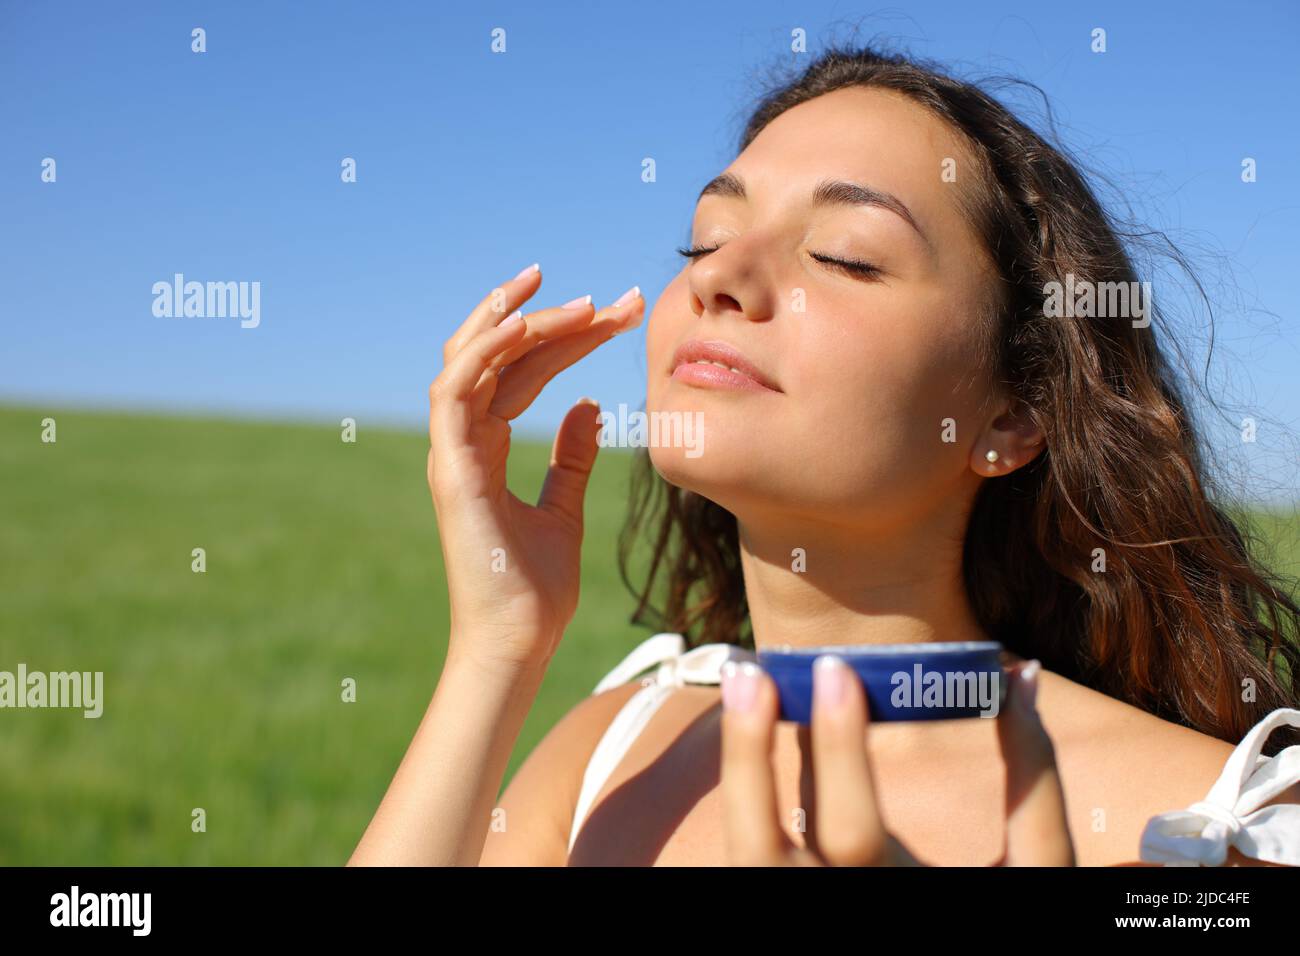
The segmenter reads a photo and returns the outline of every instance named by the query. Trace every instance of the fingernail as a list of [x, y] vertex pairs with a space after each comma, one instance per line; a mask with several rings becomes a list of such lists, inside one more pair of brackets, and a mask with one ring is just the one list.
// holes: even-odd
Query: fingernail
[[598, 406], [598, 402], [594, 399], [589, 397], [585, 397], [580, 398], [576, 404], [585, 404], [599, 407]]
[[612, 303], [613, 306], [621, 306], [631, 301], [640, 295], [639, 286], [635, 286], [628, 290]]
[[562, 305], [563, 308], [572, 309], [580, 308], [586, 305], [590, 304], [592, 297], [590, 293], [586, 295], [576, 298]]
[[532, 273], [539, 271], [539, 263], [535, 262], [519, 272], [514, 278], [516, 280], [524, 278]]
[[814, 706], [818, 709], [825, 710], [829, 712], [839, 707], [846, 700], [850, 671], [843, 658], [832, 654], [825, 654], [816, 658], [813, 666], [814, 678]]
[[1036, 699], [1038, 688], [1038, 680], [1041, 669], [1041, 664], [1039, 660], [1033, 659], [1024, 666], [1019, 672], [1019, 678], [1025, 694], [1022, 699], [1024, 706], [1029, 710], [1034, 710], [1036, 706]]
[[520, 320], [522, 317], [522, 310], [516, 310], [499, 323], [504, 326]]
[[752, 709], [757, 697], [761, 669], [751, 661], [736, 662], [727, 660], [722, 667], [722, 701], [725, 709], [740, 712], [747, 712]]

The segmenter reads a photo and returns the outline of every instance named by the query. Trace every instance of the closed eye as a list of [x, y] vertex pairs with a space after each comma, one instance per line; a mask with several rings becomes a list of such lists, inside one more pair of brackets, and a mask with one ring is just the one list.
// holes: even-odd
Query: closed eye
[[814, 259], [832, 267], [858, 276], [873, 277], [880, 275], [882, 270], [867, 261], [844, 259], [828, 256], [810, 251], [809, 255]]
[[679, 255], [691, 259], [699, 257], [711, 252], [716, 251], [719, 246], [708, 247], [698, 246], [684, 248], [679, 248], [676, 250]]
[[[873, 277], [880, 275], [883, 271], [869, 262], [858, 260], [844, 259], [810, 251], [810, 256], [817, 261], [836, 269], [858, 276]], [[692, 260], [701, 257], [717, 250], [720, 246], [694, 246], [675, 250], [679, 255]]]

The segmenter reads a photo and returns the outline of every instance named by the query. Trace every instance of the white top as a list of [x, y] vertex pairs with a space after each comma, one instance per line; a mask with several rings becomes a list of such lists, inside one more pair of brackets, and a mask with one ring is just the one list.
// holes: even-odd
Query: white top
[[[1300, 780], [1300, 745], [1288, 747], [1272, 758], [1259, 753], [1273, 729], [1285, 725], [1300, 728], [1300, 709], [1278, 708], [1253, 727], [1238, 744], [1206, 798], [1184, 809], [1160, 814], [1149, 819], [1140, 839], [1140, 859], [1145, 862], [1189, 866], [1222, 866], [1231, 846], [1247, 857], [1290, 866], [1300, 866], [1300, 804], [1263, 805]], [[603, 734], [585, 771], [569, 839], [570, 853], [598, 793], [660, 705], [677, 688], [685, 684], [714, 685], [721, 683], [721, 666], [728, 660], [757, 660], [756, 653], [732, 644], [705, 644], [688, 651], [683, 635], [675, 633], [658, 633], [642, 642], [594, 688], [593, 695], [623, 684], [652, 666], [656, 673], [641, 680], [642, 687], [625, 704]]]

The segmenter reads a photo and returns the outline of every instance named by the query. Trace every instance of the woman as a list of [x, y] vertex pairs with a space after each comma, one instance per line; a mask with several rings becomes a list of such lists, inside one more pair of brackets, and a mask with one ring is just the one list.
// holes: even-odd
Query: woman
[[[597, 450], [598, 408], [584, 399], [563, 419], [537, 506], [523, 504], [504, 488], [510, 425], [551, 377], [644, 316], [638, 288], [598, 311], [585, 298], [521, 315], [542, 280], [534, 265], [486, 297], [444, 347], [445, 368], [431, 386], [429, 476], [446, 564], [453, 620], [446, 665], [425, 717], [351, 863], [508, 864], [1124, 864], [1204, 850], [1210, 863], [1300, 862], [1300, 747], [1270, 784], [1200, 803], [1247, 732], [1238, 763], [1300, 727], [1289, 628], [1300, 611], [1250, 560], [1240, 532], [1208, 499], [1195, 435], [1119, 233], [1071, 163], [983, 92], [904, 58], [840, 48], [764, 99], [748, 122], [737, 158], [699, 197], [687, 263], [657, 301], [647, 332], [647, 411], [701, 416], [703, 454], [666, 444], [651, 448], [626, 542], [654, 518], [652, 567], [635, 618], [666, 628], [551, 730], [496, 800], [508, 757], [549, 661], [576, 609], [584, 487]], [[998, 719], [868, 725], [862, 690], [833, 657], [818, 668], [812, 728], [777, 721], [776, 691], [749, 648], [998, 639], [1007, 650], [1010, 699]], [[1056, 283], [1097, 292], [1091, 308], [1061, 310]], [[649, 615], [656, 586], [666, 594], [657, 618]], [[655, 679], [626, 680], [655, 663]]]

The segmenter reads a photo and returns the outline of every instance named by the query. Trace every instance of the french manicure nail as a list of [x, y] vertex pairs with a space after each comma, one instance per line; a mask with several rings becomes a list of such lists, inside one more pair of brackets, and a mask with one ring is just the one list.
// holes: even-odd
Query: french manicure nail
[[814, 662], [814, 702], [818, 709], [832, 710], [840, 706], [846, 698], [850, 671], [843, 658], [830, 653], [818, 656]]
[[563, 304], [561, 308], [574, 309], [580, 308], [586, 305], [590, 304], [592, 297], [590, 293], [586, 295], [578, 297]]
[[508, 325], [520, 320], [522, 317], [522, 310], [516, 310], [505, 318], [500, 324], [503, 326]]
[[640, 295], [639, 286], [634, 286], [621, 295], [619, 298], [614, 301], [613, 306], [621, 306], [631, 301]]
[[514, 278], [516, 280], [524, 278], [532, 273], [539, 271], [539, 263], [536, 262], [522, 269]]
[[722, 667], [722, 701], [725, 709], [740, 712], [746, 712], [752, 709], [757, 697], [759, 676], [762, 670], [756, 664], [750, 661], [737, 662], [728, 660]]

